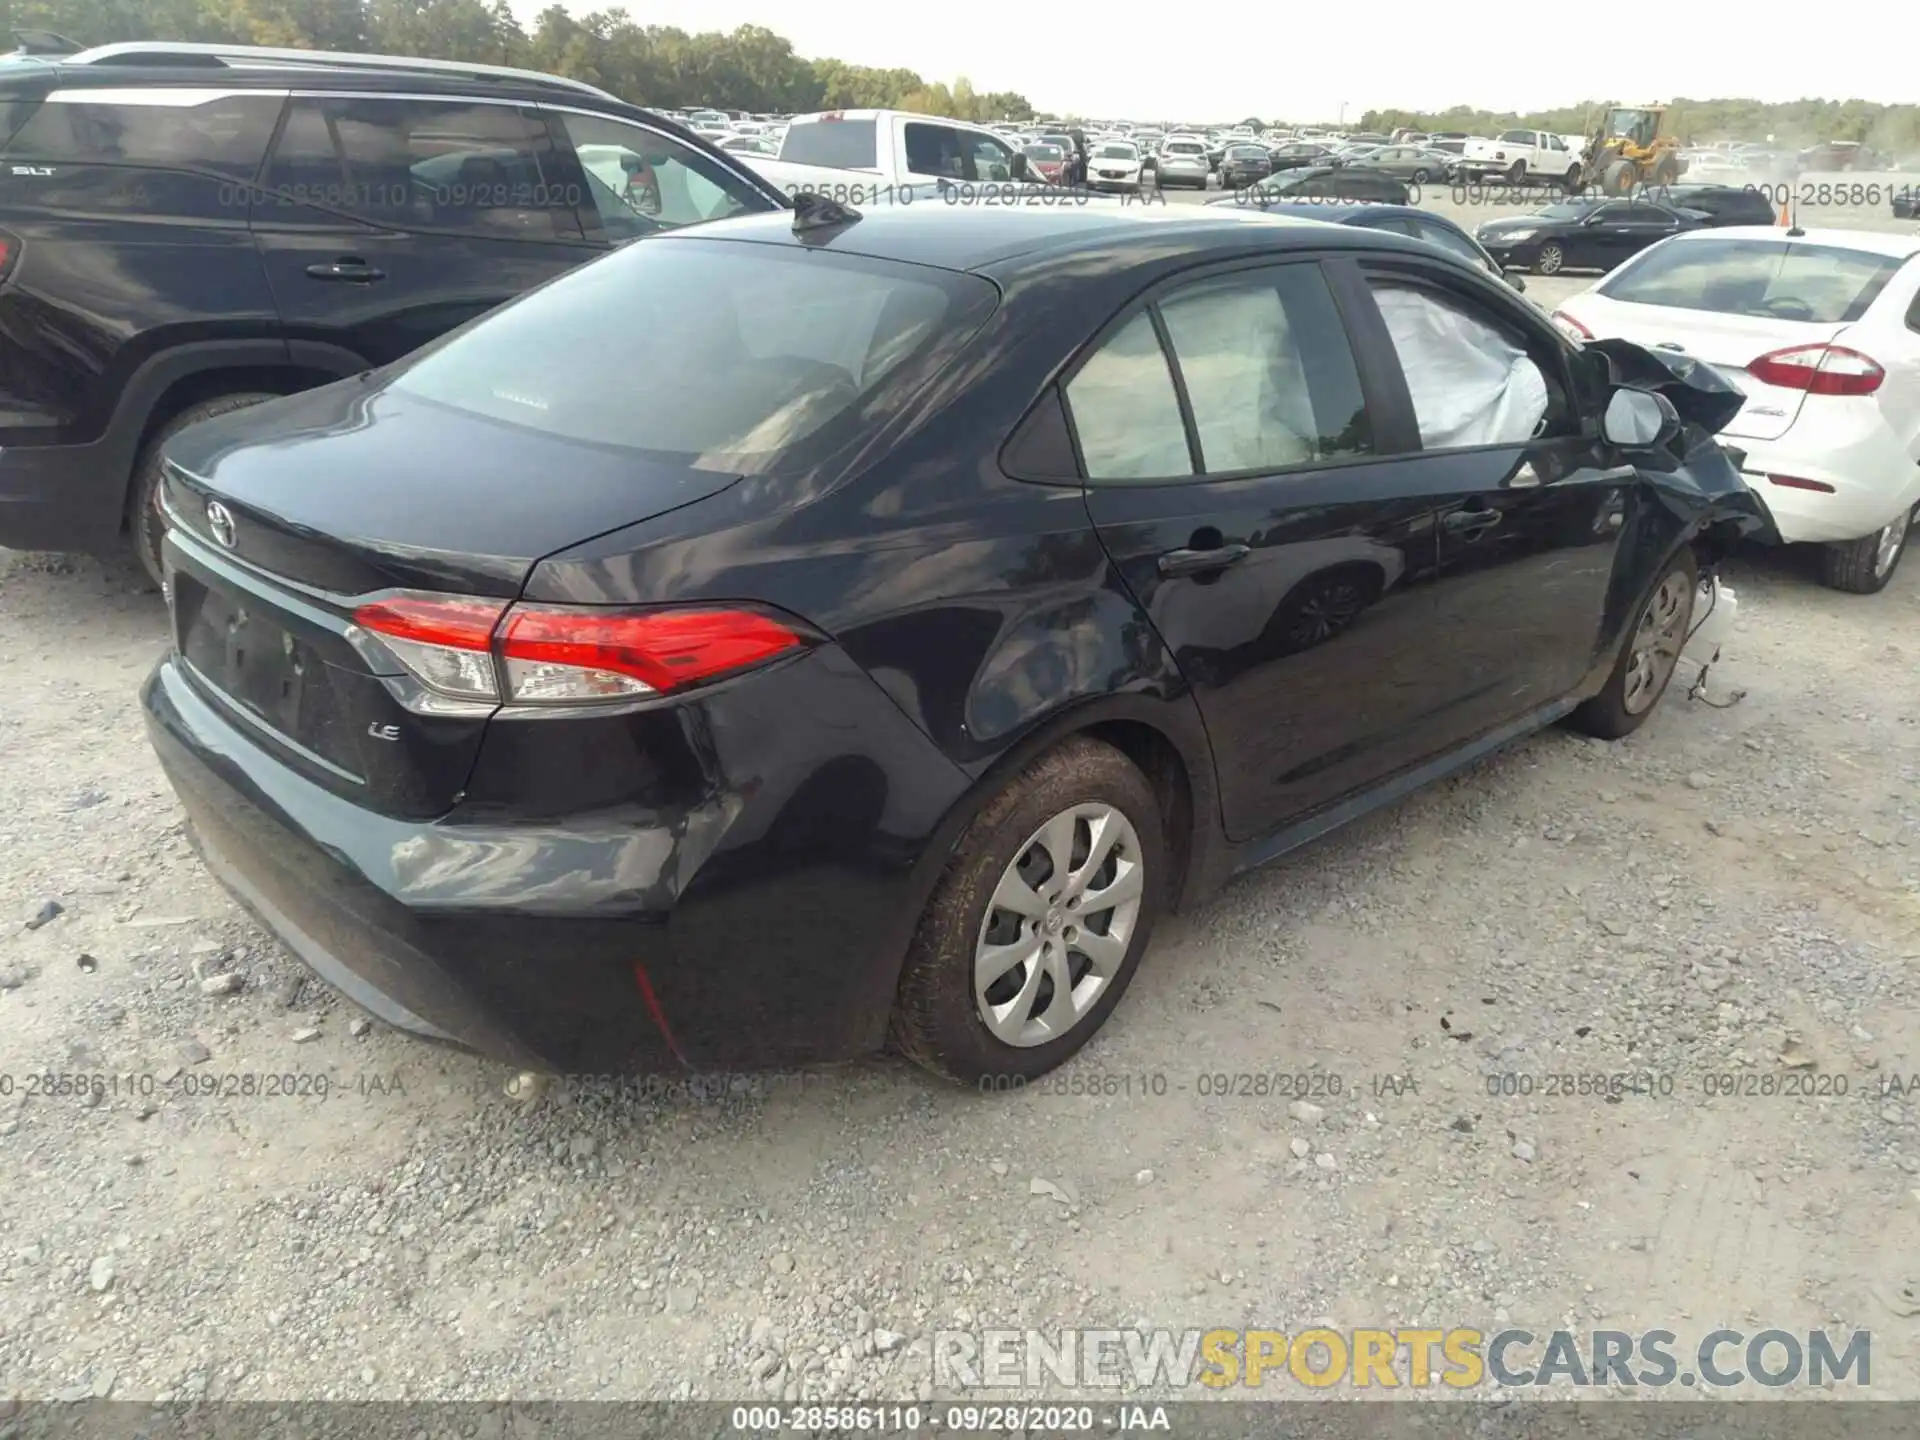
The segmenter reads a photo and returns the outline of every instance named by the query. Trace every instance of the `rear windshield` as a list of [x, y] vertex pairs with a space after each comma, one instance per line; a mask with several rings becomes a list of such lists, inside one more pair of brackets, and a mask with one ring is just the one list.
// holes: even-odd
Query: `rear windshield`
[[1103, 145], [1097, 153], [1097, 158], [1108, 159], [1134, 159], [1138, 155], [1134, 145], [1121, 143]]
[[871, 169], [877, 165], [876, 122], [868, 120], [820, 121], [794, 124], [787, 130], [779, 157], [782, 161], [844, 169]]
[[859, 411], [926, 378], [992, 311], [998, 291], [976, 276], [784, 246], [662, 237], [643, 239], [560, 278], [425, 352], [395, 377], [395, 390], [489, 419], [586, 442], [678, 460], [695, 468], [757, 475], [842, 445]]
[[1617, 301], [1822, 324], [1853, 323], [1864, 314], [1904, 261], [1897, 257], [1833, 246], [1750, 239], [1710, 238], [1659, 247], [1602, 282], [1597, 291]]
[[1197, 142], [1176, 141], [1167, 143], [1165, 147], [1166, 152], [1170, 154], [1199, 154], [1203, 152], [1204, 147]]

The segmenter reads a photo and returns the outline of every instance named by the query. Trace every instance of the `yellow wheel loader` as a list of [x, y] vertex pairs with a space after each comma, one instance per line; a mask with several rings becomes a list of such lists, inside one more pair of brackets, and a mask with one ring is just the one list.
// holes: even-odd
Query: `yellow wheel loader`
[[1642, 186], [1676, 183], [1686, 168], [1675, 139], [1661, 133], [1667, 106], [1660, 105], [1634, 108], [1614, 108], [1606, 112], [1603, 120], [1591, 126], [1582, 162], [1581, 189], [1597, 189], [1609, 196], [1625, 195]]

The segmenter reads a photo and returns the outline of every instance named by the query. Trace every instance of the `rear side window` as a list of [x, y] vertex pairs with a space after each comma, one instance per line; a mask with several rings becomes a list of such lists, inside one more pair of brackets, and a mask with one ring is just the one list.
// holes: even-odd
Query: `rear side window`
[[1867, 311], [1903, 262], [1899, 257], [1826, 245], [1715, 237], [1658, 246], [1620, 269], [1597, 287], [1598, 293], [1623, 302], [1823, 324], [1854, 323]]
[[873, 169], [877, 162], [876, 122], [869, 119], [795, 123], [788, 129], [779, 157], [782, 161], [842, 169]]
[[396, 378], [396, 389], [478, 416], [591, 444], [670, 457], [701, 469], [762, 474], [806, 451], [846, 441], [838, 422], [947, 359], [993, 309], [997, 291], [976, 277], [850, 256], [661, 236], [623, 249], [573, 271], [424, 353]]
[[316, 207], [396, 229], [454, 231], [532, 240], [579, 237], [572, 209], [582, 198], [551, 182], [541, 159], [548, 149], [543, 123], [535, 113], [513, 106], [424, 100], [296, 97], [266, 175], [255, 217], [271, 219], [275, 209]]
[[1206, 474], [1272, 470], [1367, 453], [1373, 448], [1360, 383], [1345, 331], [1322, 273], [1316, 265], [1298, 264], [1195, 283], [1163, 301], [1160, 307], [1192, 411]]
[[204, 91], [160, 89], [150, 91], [56, 90], [28, 115], [5, 146], [6, 159], [23, 162], [100, 165], [210, 172], [238, 180], [251, 180], [260, 164], [284, 102], [281, 94], [207, 95]]
[[1149, 481], [1192, 476], [1192, 459], [1169, 366], [1149, 314], [1143, 310], [1127, 322], [1088, 359], [1065, 389], [1086, 476], [1093, 481]]

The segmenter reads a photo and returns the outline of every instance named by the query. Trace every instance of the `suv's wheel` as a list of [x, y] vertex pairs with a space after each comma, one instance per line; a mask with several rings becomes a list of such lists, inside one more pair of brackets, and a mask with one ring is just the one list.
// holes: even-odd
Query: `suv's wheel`
[[1073, 738], [1037, 759], [989, 800], [963, 834], [922, 918], [908, 953], [891, 1026], [895, 1044], [908, 1058], [939, 1075], [986, 1088], [1036, 1077], [1064, 1062], [1094, 1034], [1119, 1002], [1146, 947], [1171, 880], [1160, 807], [1145, 776], [1121, 752], [1089, 738]]
[[279, 397], [270, 393], [244, 392], [221, 396], [191, 405], [170, 419], [146, 441], [136, 464], [128, 507], [129, 532], [137, 555], [155, 585], [163, 583], [161, 548], [165, 526], [160, 512], [161, 452], [166, 442], [191, 425]]
[[1665, 692], [1690, 632], [1694, 602], [1700, 580], [1697, 563], [1690, 549], [1682, 548], [1658, 578], [1642, 607], [1614, 669], [1602, 690], [1571, 713], [1568, 722], [1572, 727], [1599, 738], [1617, 739], [1632, 733], [1643, 724]]
[[1506, 179], [1509, 184], [1517, 186], [1525, 181], [1527, 174], [1527, 168], [1525, 160], [1515, 160], [1506, 173]]
[[1884, 589], [1897, 569], [1911, 534], [1912, 523], [1920, 516], [1920, 505], [1896, 517], [1878, 531], [1854, 541], [1823, 545], [1821, 553], [1822, 582], [1831, 588], [1857, 594], [1872, 594]]

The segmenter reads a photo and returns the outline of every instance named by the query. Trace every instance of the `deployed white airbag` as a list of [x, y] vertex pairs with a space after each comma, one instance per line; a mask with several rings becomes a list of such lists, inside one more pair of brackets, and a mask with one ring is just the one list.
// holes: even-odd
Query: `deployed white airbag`
[[1548, 409], [1549, 393], [1544, 376], [1527, 352], [1492, 326], [1422, 290], [1392, 285], [1376, 285], [1373, 291], [1405, 372], [1424, 447], [1434, 449], [1524, 442], [1534, 436]]

